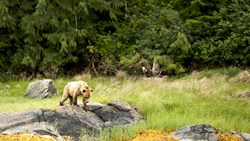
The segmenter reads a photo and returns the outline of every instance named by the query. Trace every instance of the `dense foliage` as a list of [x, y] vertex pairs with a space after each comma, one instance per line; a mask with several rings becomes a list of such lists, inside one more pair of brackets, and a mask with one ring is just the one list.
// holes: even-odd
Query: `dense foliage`
[[0, 0], [0, 73], [16, 74], [23, 73], [30, 75], [39, 73], [44, 75], [53, 74], [68, 74], [76, 72], [87, 71], [93, 74], [113, 74], [118, 70], [122, 70], [132, 74], [137, 74], [141, 73], [141, 67], [151, 68], [153, 60], [157, 60], [161, 67], [164, 73], [173, 73], [178, 74], [193, 69], [197, 69], [207, 66], [213, 67], [228, 66], [247, 66], [250, 62], [250, 0], [215, 0], [211, 1], [203, 0], [169, 0], [165, 1], [157, 0], [135, 0], [131, 1], [121, 0], [37, 0], [33, 1], [25, 0]]

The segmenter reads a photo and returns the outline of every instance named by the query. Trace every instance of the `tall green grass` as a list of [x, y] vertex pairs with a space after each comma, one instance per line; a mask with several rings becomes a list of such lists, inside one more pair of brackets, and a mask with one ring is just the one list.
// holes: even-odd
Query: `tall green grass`
[[[98, 101], [99, 102], [106, 103], [111, 100], [116, 99], [127, 101], [129, 103], [134, 107], [138, 107], [145, 119], [143, 126], [138, 127], [128, 127], [132, 130], [125, 130], [118, 127], [113, 129], [109, 129], [111, 134], [105, 133], [108, 131], [103, 131], [101, 134], [103, 139], [112, 139], [119, 140], [119, 137], [126, 139], [136, 133], [136, 131], [146, 129], [155, 129], [160, 130], [173, 129], [175, 130], [187, 125], [204, 123], [212, 125], [225, 131], [236, 130], [250, 133], [250, 100], [246, 98], [236, 98], [235, 95], [250, 91], [250, 83], [241, 83], [234, 80], [232, 77], [240, 71], [236, 68], [228, 68], [230, 69], [207, 70], [196, 76], [187, 75], [180, 78], [173, 78], [169, 79], [161, 78], [155, 78], [127, 77], [120, 79], [116, 77], [100, 77], [94, 78], [88, 75], [79, 75], [72, 78], [62, 78], [54, 80], [54, 82], [58, 90], [59, 95], [49, 99], [39, 99], [23, 98], [23, 95], [30, 81], [11, 81], [6, 83], [2, 83], [0, 86], [8, 85], [12, 86], [7, 90], [0, 90], [0, 111], [2, 112], [6, 111], [30, 109], [49, 108], [53, 108], [59, 105], [59, 101], [61, 97], [63, 88], [66, 83], [70, 81], [83, 79], [88, 82], [90, 86], [94, 89], [93, 95], [90, 100], [90, 102]], [[16, 85], [21, 85], [21, 88], [16, 87]]]
[[144, 122], [142, 122], [132, 125], [127, 125], [123, 126], [119, 125], [116, 125], [111, 128], [112, 127], [107, 127], [103, 128], [100, 132], [100, 134], [96, 135], [91, 134], [86, 131], [86, 129], [83, 129], [81, 137], [81, 140], [86, 141], [92, 141], [96, 140], [101, 141], [123, 141], [131, 139], [132, 135], [133, 136], [142, 130], [144, 130], [146, 127]]

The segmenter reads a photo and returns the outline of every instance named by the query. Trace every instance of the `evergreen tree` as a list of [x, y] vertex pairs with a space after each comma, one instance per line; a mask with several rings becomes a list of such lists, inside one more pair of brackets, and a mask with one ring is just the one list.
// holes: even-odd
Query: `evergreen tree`
[[23, 72], [30, 74], [42, 73], [43, 74], [59, 74], [64, 73], [68, 74], [76, 72], [88, 71], [94, 74], [104, 74], [113, 75], [118, 70], [122, 70], [132, 74], [140, 74], [142, 65], [149, 69], [155, 59], [160, 65], [164, 73], [173, 73], [178, 74], [193, 68], [197, 69], [207, 66], [249, 65], [250, 61], [249, 34], [250, 34], [249, 17], [250, 0], [215, 0], [211, 1], [205, 0], [169, 0], [165, 1], [157, 0], [148, 0], [144, 1], [138, 0], [129, 1], [121, 0], [75, 0], [71, 1], [65, 0], [37, 0], [33, 1], [23, 0], [0, 0], [0, 70], [1, 74], [7, 73], [12, 74], [17, 74]]

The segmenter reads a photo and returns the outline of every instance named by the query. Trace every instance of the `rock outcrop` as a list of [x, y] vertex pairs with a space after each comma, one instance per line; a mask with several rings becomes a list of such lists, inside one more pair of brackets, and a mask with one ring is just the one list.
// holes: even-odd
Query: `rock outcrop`
[[127, 103], [122, 101], [117, 100], [113, 100], [108, 103], [108, 105], [93, 111], [96, 115], [97, 115], [107, 124], [112, 126], [117, 124], [120, 125], [131, 124], [138, 120], [142, 119], [142, 116], [134, 109]]
[[204, 141], [217, 141], [217, 135], [216, 137], [217, 132], [216, 128], [212, 127], [211, 125], [205, 124], [199, 124], [195, 125], [192, 125], [184, 127], [173, 133], [173, 136], [177, 138], [181, 141], [199, 141], [197, 140]]
[[33, 98], [49, 98], [57, 94], [57, 90], [52, 80], [50, 79], [46, 79], [42, 80], [30, 83], [27, 88], [26, 93], [25, 91], [24, 96], [29, 96]]
[[9, 85], [5, 85], [3, 88], [3, 90], [7, 90], [11, 87]]
[[242, 133], [235, 131], [231, 131], [231, 134], [238, 136], [240, 138], [241, 138], [242, 141], [250, 141], [250, 134], [246, 133]]
[[82, 109], [83, 105], [77, 106], [70, 106], [68, 105], [56, 107], [54, 110], [48, 109], [32, 110], [22, 111], [8, 112], [0, 113], [0, 129], [0, 133], [7, 134], [13, 134], [25, 132], [36, 132], [42, 134], [56, 136], [64, 135], [72, 137], [75, 140], [79, 140], [83, 128], [89, 133], [98, 135], [101, 129], [104, 127], [116, 125], [132, 124], [138, 121], [142, 120], [142, 116], [134, 109], [127, 103], [119, 100], [112, 100], [108, 104], [104, 104], [97, 102], [89, 103], [89, 111], [87, 112]]

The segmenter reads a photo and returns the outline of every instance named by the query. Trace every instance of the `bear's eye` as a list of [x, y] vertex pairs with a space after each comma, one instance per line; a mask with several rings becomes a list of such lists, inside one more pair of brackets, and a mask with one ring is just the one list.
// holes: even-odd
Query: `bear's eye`
[[83, 89], [83, 93], [87, 92], [85, 91], [87, 90]]
[[93, 92], [93, 90], [90, 91]]

